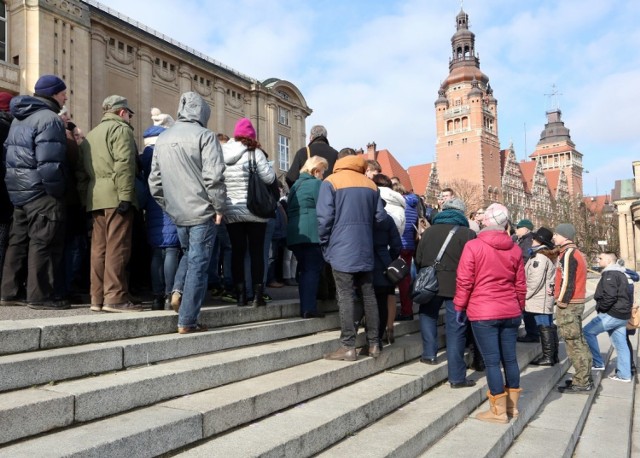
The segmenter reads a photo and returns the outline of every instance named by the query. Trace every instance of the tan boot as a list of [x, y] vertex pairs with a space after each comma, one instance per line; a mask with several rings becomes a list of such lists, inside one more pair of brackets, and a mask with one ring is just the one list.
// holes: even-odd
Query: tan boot
[[493, 396], [492, 396], [488, 390], [487, 395], [490, 402], [490, 407], [488, 411], [479, 413], [475, 416], [478, 420], [497, 423], [508, 423], [509, 421], [506, 413], [507, 397], [508, 396], [506, 392]]
[[339, 349], [333, 352], [324, 355], [324, 359], [330, 360], [357, 361], [357, 357], [355, 348], [340, 347]]
[[517, 418], [519, 413], [517, 406], [520, 395], [520, 392], [523, 390], [520, 388], [512, 388], [504, 387], [507, 394], [507, 398], [506, 411], [508, 417]]

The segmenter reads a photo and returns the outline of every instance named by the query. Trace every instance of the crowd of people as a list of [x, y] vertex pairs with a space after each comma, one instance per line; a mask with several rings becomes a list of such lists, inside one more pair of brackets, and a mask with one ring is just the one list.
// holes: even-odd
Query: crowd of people
[[[550, 367], [558, 362], [559, 335], [576, 370], [572, 380], [558, 389], [565, 394], [593, 390], [592, 370], [604, 370], [596, 335], [608, 331], [619, 357], [613, 380], [629, 383], [635, 370], [626, 328], [633, 302], [633, 283], [640, 277], [622, 266], [614, 253], [602, 253], [598, 259], [603, 272], [595, 294], [598, 315], [583, 329], [581, 324], [585, 305], [587, 269], [584, 256], [576, 247], [576, 230], [570, 222], [536, 229], [528, 218], [512, 225], [507, 207], [496, 202], [467, 216], [466, 204], [449, 187], [442, 190], [435, 209], [402, 185], [399, 179], [384, 175], [379, 164], [350, 148], [332, 149], [324, 126], [312, 126], [308, 145], [296, 152], [283, 184], [279, 180], [249, 118], [238, 119], [231, 137], [207, 129], [211, 108], [196, 92], [181, 94], [176, 119], [154, 108], [144, 135], [144, 150], [139, 152], [130, 121], [134, 114], [125, 97], [111, 94], [102, 104], [103, 118], [86, 136], [69, 120], [65, 82], [55, 75], [45, 75], [37, 80], [33, 96], [0, 93], [0, 138], [3, 144], [0, 226], [1, 303], [50, 310], [65, 310], [84, 267], [88, 272], [90, 310], [97, 312], [141, 312], [142, 306], [131, 299], [129, 283], [136, 260], [136, 227], [143, 227], [150, 254], [145, 269], [149, 271], [154, 310], [171, 308], [178, 313], [178, 333], [207, 331], [198, 318], [206, 293], [241, 306], [264, 307], [269, 299], [265, 286], [298, 285], [301, 318], [323, 318], [317, 299], [337, 297], [341, 327], [340, 347], [324, 358], [355, 362], [358, 325], [365, 323], [367, 345], [358, 354], [378, 357], [384, 345], [394, 343], [394, 321], [413, 320], [412, 278], [417, 270], [435, 265], [439, 290], [428, 302], [416, 304], [423, 346], [421, 363], [438, 364], [438, 318], [444, 305], [448, 382], [454, 390], [476, 385], [466, 376], [465, 349], [473, 347], [474, 369], [487, 371], [489, 410], [478, 414], [479, 420], [503, 423], [518, 415], [520, 377], [515, 342], [541, 342], [542, 353], [531, 363]], [[280, 199], [266, 217], [249, 206], [251, 182], [256, 179], [271, 187], [279, 185]], [[391, 263], [400, 258], [413, 272], [396, 281], [384, 273]], [[525, 335], [517, 336], [523, 320]]]

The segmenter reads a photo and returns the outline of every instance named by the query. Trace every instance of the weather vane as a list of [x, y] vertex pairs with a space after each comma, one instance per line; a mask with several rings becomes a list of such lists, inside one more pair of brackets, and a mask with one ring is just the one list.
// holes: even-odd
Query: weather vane
[[559, 109], [559, 105], [558, 96], [562, 95], [555, 84], [552, 84], [552, 88], [551, 93], [543, 94], [548, 97], [549, 97], [550, 107], [551, 110], [557, 110]]

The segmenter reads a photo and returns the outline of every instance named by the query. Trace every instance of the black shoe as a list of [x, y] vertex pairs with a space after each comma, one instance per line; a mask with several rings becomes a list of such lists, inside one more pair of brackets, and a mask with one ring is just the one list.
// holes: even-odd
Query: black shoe
[[561, 386], [557, 387], [558, 391], [562, 393], [572, 394], [581, 393], [586, 393], [590, 392], [593, 388], [593, 384], [589, 382], [586, 386], [575, 385], [572, 383], [568, 383], [569, 381], [565, 382], [565, 386]]
[[305, 319], [316, 318], [324, 318], [326, 314], [319, 312], [306, 311], [300, 316]]
[[244, 283], [239, 283], [235, 285], [236, 293], [236, 297], [237, 305], [240, 306], [247, 306], [248, 302], [246, 296], [246, 288]]
[[64, 300], [54, 301], [35, 302], [27, 303], [28, 307], [35, 310], [66, 310], [71, 308], [69, 302]]
[[254, 298], [252, 302], [253, 307], [266, 306], [266, 302], [264, 296], [264, 285], [262, 284], [254, 284], [253, 287], [254, 294]]
[[164, 310], [165, 300], [165, 299], [164, 295], [155, 295], [153, 301], [152, 305], [151, 310]]
[[5, 297], [1, 297], [0, 300], [0, 305], [5, 306], [22, 306], [27, 305], [26, 300], [26, 298], [22, 296], [9, 296]]
[[540, 339], [539, 337], [535, 337], [528, 335], [524, 335], [526, 336], [518, 337], [517, 338], [517, 342], [530, 343], [536, 343], [540, 341]]
[[420, 358], [420, 362], [425, 364], [432, 365], [438, 365], [437, 358]]
[[450, 383], [451, 388], [455, 389], [472, 387], [476, 385], [476, 382], [472, 380], [466, 379], [462, 382], [454, 383]]

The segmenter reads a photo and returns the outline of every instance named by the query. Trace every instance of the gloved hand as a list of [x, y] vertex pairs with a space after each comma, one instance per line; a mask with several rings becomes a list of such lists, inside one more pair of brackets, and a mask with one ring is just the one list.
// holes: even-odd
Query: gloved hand
[[131, 203], [126, 201], [121, 201], [118, 206], [116, 211], [120, 214], [123, 215], [127, 213], [130, 209], [131, 207]]
[[467, 321], [466, 311], [456, 311], [456, 322], [461, 326], [465, 325]]

